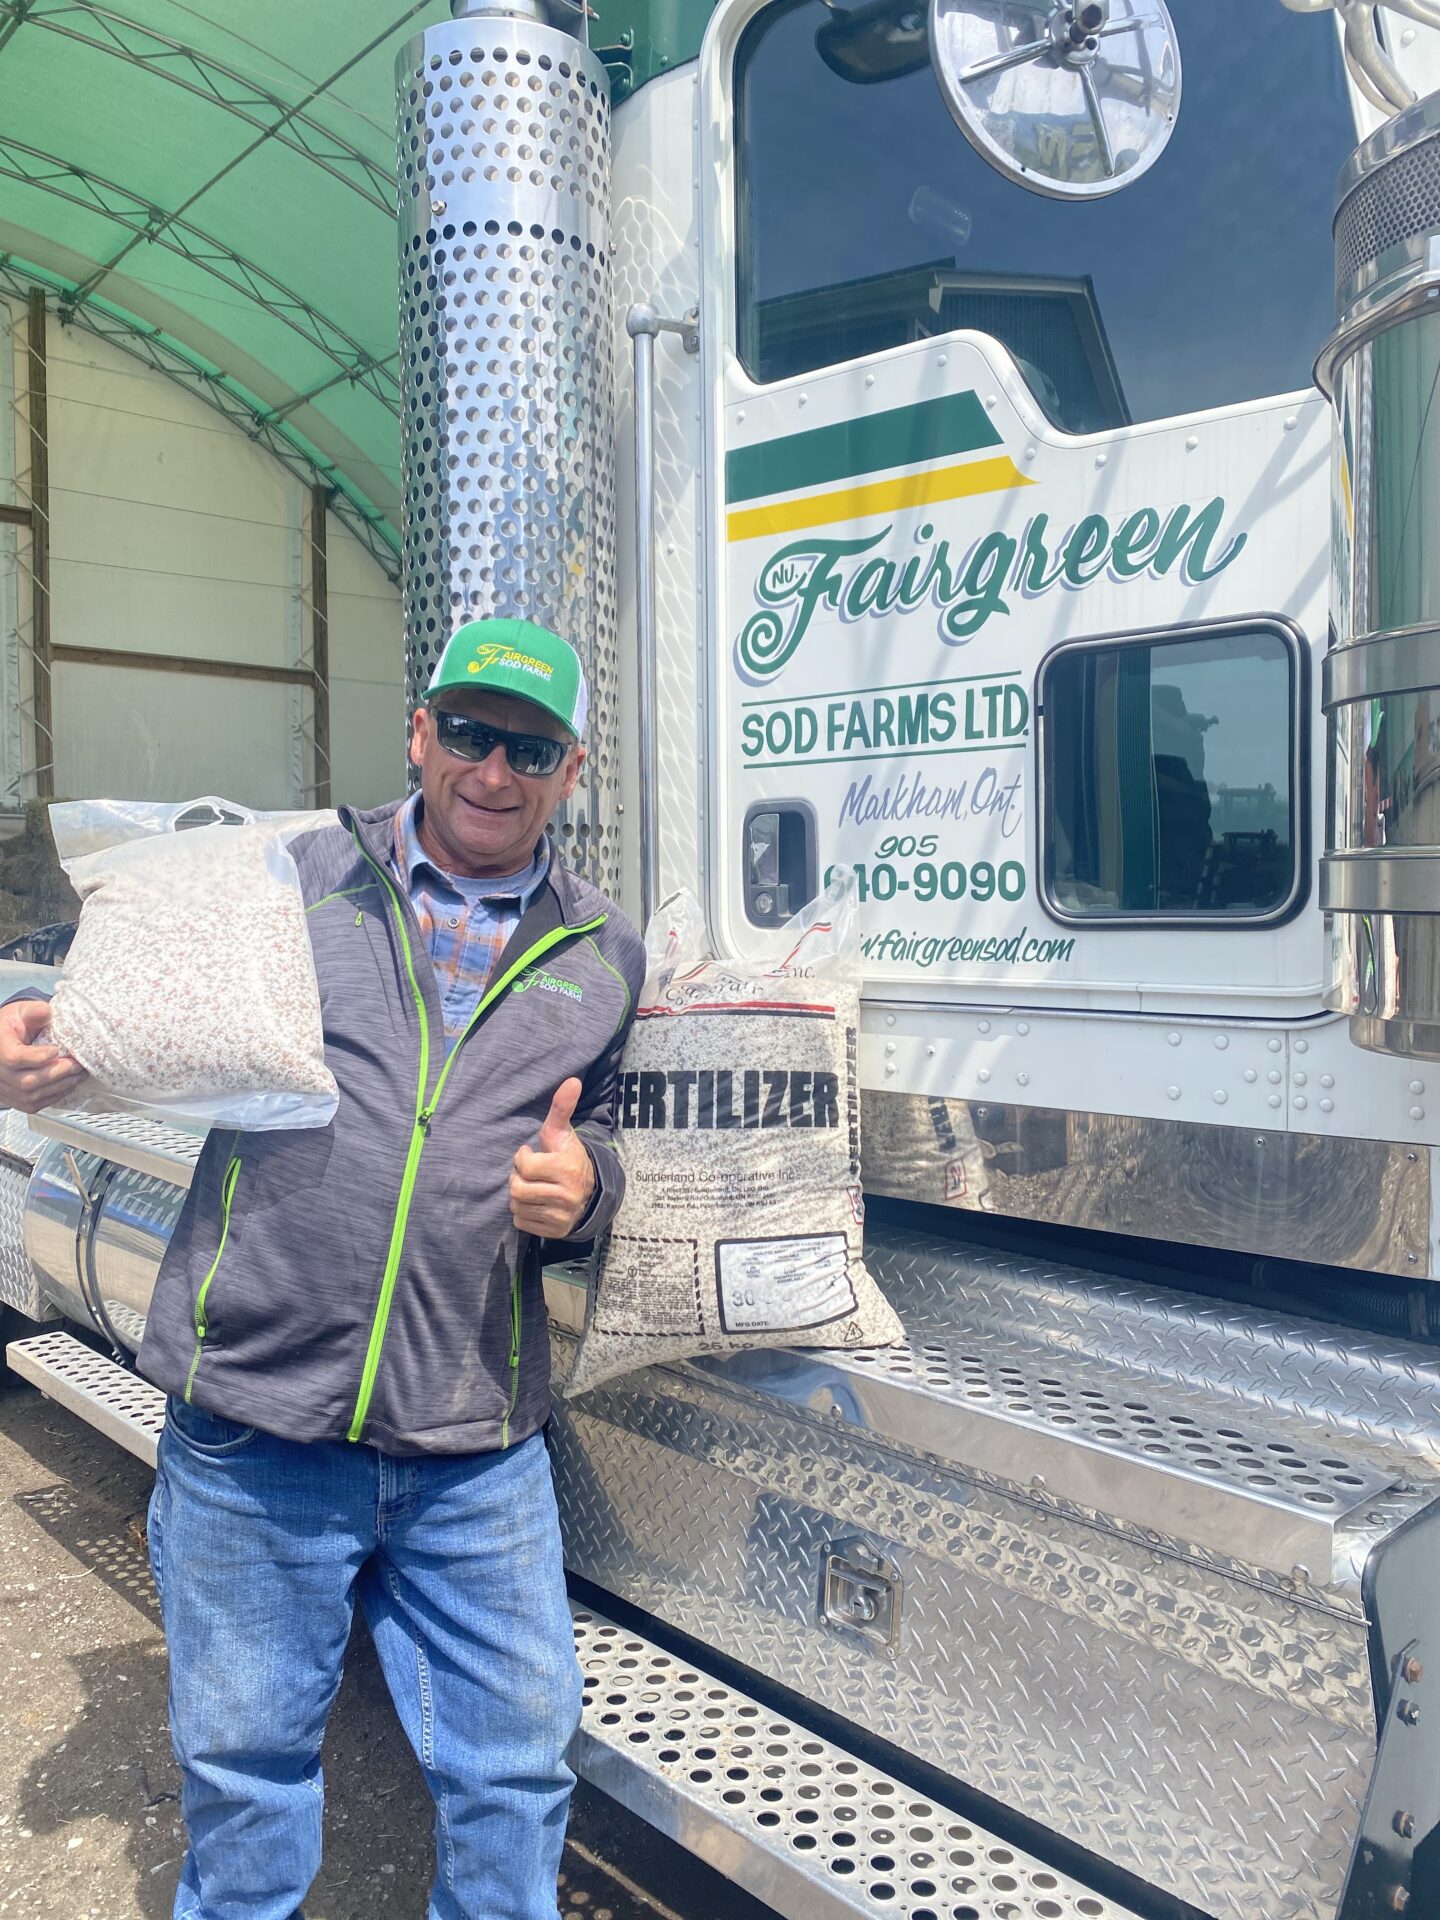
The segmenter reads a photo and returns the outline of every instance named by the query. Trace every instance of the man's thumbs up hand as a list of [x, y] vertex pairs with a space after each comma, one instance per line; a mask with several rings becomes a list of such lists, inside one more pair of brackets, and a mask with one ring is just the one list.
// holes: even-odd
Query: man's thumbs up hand
[[577, 1077], [571, 1077], [561, 1084], [552, 1099], [551, 1106], [538, 1136], [538, 1149], [541, 1154], [561, 1152], [574, 1137], [571, 1121], [582, 1092], [582, 1083]]
[[593, 1163], [571, 1122], [582, 1093], [582, 1082], [573, 1076], [562, 1083], [554, 1095], [534, 1148], [523, 1145], [517, 1152], [509, 1185], [512, 1217], [519, 1231], [544, 1238], [565, 1239], [584, 1215], [594, 1191], [596, 1178]]

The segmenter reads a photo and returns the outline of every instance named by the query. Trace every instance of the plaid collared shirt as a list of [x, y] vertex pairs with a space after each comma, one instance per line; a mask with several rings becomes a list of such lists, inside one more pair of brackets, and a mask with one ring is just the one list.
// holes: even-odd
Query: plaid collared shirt
[[550, 854], [548, 839], [542, 838], [529, 865], [518, 874], [495, 881], [461, 880], [438, 869], [425, 853], [417, 833], [421, 796], [416, 793], [404, 804], [396, 817], [392, 865], [397, 877], [405, 886], [424, 935], [440, 989], [447, 1048], [453, 1046], [469, 1022], [502, 953], [529, 904], [548, 874]]

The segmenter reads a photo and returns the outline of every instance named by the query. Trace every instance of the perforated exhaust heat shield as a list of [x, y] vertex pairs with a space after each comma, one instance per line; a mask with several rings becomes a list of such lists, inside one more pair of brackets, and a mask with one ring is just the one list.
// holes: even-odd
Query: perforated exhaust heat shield
[[619, 883], [613, 804], [616, 719], [614, 406], [609, 248], [610, 113], [607, 78], [601, 62], [573, 36], [535, 19], [491, 12], [435, 26], [408, 42], [397, 60], [397, 150], [407, 712], [421, 696], [448, 635], [470, 618], [521, 616], [551, 626], [579, 649], [591, 684], [589, 759], [559, 828], [563, 857], [609, 891]]

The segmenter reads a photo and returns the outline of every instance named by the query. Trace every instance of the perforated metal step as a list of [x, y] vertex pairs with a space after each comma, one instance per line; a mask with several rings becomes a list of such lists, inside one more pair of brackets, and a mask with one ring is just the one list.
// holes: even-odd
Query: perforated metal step
[[165, 1416], [165, 1395], [154, 1386], [96, 1352], [68, 1333], [55, 1331], [9, 1343], [5, 1356], [11, 1368], [56, 1402], [153, 1467]]
[[101, 1114], [48, 1110], [36, 1116], [33, 1124], [35, 1133], [187, 1189], [206, 1136], [205, 1132], [188, 1130], [137, 1114], [114, 1113]]
[[821, 1920], [856, 1914], [920, 1920], [1123, 1920], [1132, 1913], [926, 1798], [594, 1612], [575, 1611], [576, 1645], [585, 1677], [585, 1709], [575, 1757], [578, 1772], [790, 1920]]

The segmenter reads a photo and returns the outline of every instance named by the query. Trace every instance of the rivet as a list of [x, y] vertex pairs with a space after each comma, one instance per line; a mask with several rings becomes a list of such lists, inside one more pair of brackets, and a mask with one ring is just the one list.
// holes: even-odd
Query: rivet
[[1295, 1052], [1302, 1054], [1308, 1052], [1308, 1041], [1302, 1038], [1294, 1042]]
[[997, 396], [993, 394], [987, 396], [986, 403], [987, 410], [993, 410], [997, 404]]
[[991, 1030], [991, 1023], [987, 1020], [981, 1020], [978, 1024], [977, 1031], [982, 1034], [988, 1034]]
[[1187, 437], [1186, 443], [1185, 443], [1187, 450], [1193, 451], [1197, 449], [1199, 444], [1198, 436], [1192, 435]]
[[1279, 1069], [1272, 1069], [1267, 1072], [1267, 1081], [1272, 1085], [1280, 1085], [1283, 1076]]
[[889, 1013], [886, 1017], [886, 1026], [893, 1029], [896, 1023], [896, 1016]]
[[1416, 1827], [1414, 1815], [1404, 1810], [1397, 1810], [1392, 1821], [1394, 1831], [1402, 1838], [1407, 1840], [1413, 1838]]
[[1016, 1032], [1022, 1037], [1028, 1035], [1030, 1028], [1027, 1022], [1022, 1021], [1017, 1023]]
[[1181, 1045], [1181, 1036], [1178, 1032], [1172, 1031], [1166, 1034], [1167, 1043], [1173, 1047]]
[[1320, 1100], [1319, 1105], [1321, 1111], [1328, 1114], [1334, 1111], [1334, 1103], [1332, 1099], [1325, 1097]]
[[1275, 1054], [1281, 1051], [1282, 1043], [1278, 1038], [1272, 1038], [1267, 1042], [1268, 1050]]
[[1409, 1091], [1413, 1094], [1418, 1095], [1424, 1093], [1424, 1082], [1418, 1079], [1413, 1079], [1409, 1084]]
[[887, 1077], [895, 1075], [896, 1070], [895, 1062], [887, 1062], [885, 1069], [885, 1073]]
[[737, 414], [737, 424], [744, 424], [746, 417], [746, 412], [742, 409]]
[[896, 1052], [896, 1042], [887, 1042], [885, 1050], [887, 1056], [893, 1056]]
[[798, 405], [802, 407], [808, 404], [808, 393], [802, 391], [798, 396]]
[[1108, 462], [1108, 456], [1104, 451], [1095, 456], [1095, 465], [1096, 469], [1103, 469]]
[[1287, 416], [1283, 423], [1284, 432], [1289, 432], [1294, 431], [1298, 423], [1297, 416]]
[[1214, 1102], [1218, 1105], [1223, 1105], [1227, 1103], [1228, 1099], [1228, 1095], [1224, 1089], [1215, 1089], [1213, 1095]]
[[1254, 1084], [1258, 1077], [1256, 1070], [1252, 1068], [1248, 1068], [1244, 1070], [1243, 1078], [1247, 1084]]
[[1018, 1086], [1025, 1087], [1029, 1085], [1029, 1073], [1019, 1072], [1016, 1077]]
[[982, 1084], [989, 1081], [991, 1071], [987, 1068], [981, 1068], [978, 1072], [977, 1077]]
[[1307, 1076], [1304, 1072], [1298, 1071], [1293, 1075], [1293, 1085], [1304, 1087], [1307, 1083]]
[[1412, 1120], [1417, 1121], [1423, 1120], [1425, 1116], [1425, 1111], [1422, 1106], [1414, 1105], [1409, 1109], [1409, 1116]]
[[1416, 38], [1416, 28], [1412, 26], [1404, 28], [1401, 34], [1401, 48], [1407, 48], [1413, 44]]
[[1333, 1088], [1335, 1083], [1333, 1074], [1326, 1073], [1321, 1076], [1320, 1082], [1321, 1086], [1327, 1089]]
[[1036, 456], [1036, 447], [1030, 446], [1025, 449], [1023, 457], [1028, 462], [1033, 461]]
[[1308, 1103], [1305, 1095], [1299, 1095], [1294, 1098], [1293, 1105], [1296, 1110], [1302, 1111], [1306, 1109]]
[[1222, 1034], [1215, 1036], [1214, 1043], [1217, 1050], [1224, 1050], [1228, 1048], [1229, 1041], [1227, 1036]]
[[1424, 1670], [1423, 1664], [1419, 1658], [1412, 1655], [1406, 1657], [1401, 1666], [1401, 1677], [1407, 1684], [1416, 1685], [1423, 1678]]
[[926, 1049], [927, 1057], [934, 1057], [937, 1051], [936, 1047], [933, 1045], [929, 1045]]
[[1181, 1090], [1178, 1086], [1172, 1085], [1167, 1088], [1167, 1095], [1172, 1101], [1180, 1099], [1181, 1094]]
[[875, 375], [872, 373], [865, 375], [864, 385], [868, 388], [874, 387], [875, 381]]
[[1282, 1105], [1281, 1097], [1277, 1094], [1273, 1094], [1268, 1097], [1267, 1104], [1273, 1109], [1277, 1109]]
[[1421, 1717], [1421, 1711], [1419, 1705], [1415, 1702], [1407, 1699], [1400, 1702], [1397, 1709], [1397, 1717], [1401, 1723], [1409, 1727], [1413, 1727], [1419, 1724]]
[[937, 358], [937, 365], [942, 368], [948, 364], [948, 356], [942, 353]]

